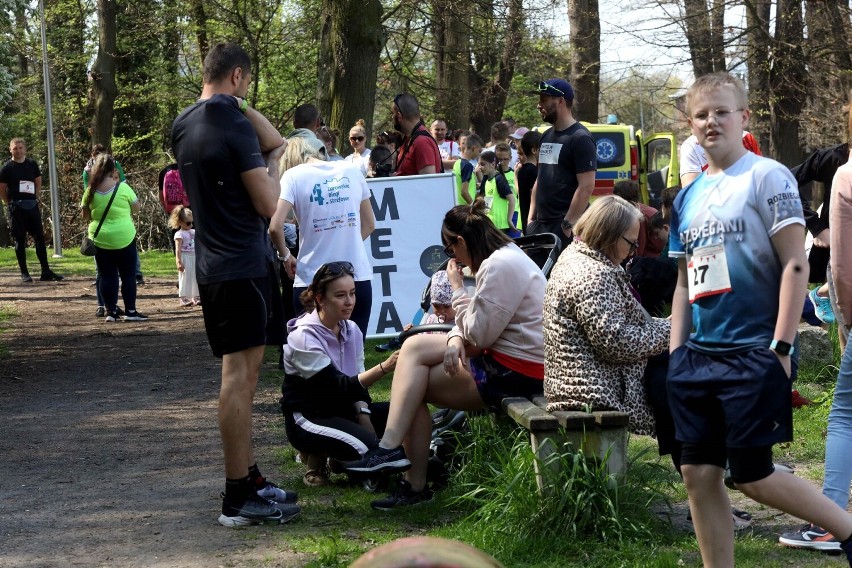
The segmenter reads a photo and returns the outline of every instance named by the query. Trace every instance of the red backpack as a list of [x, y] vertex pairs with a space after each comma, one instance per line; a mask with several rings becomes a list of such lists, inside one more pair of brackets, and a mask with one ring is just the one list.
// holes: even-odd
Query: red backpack
[[189, 206], [189, 200], [181, 180], [179, 172], [177, 168], [177, 164], [171, 164], [163, 169], [160, 173], [160, 200], [164, 210], [169, 215], [176, 205]]

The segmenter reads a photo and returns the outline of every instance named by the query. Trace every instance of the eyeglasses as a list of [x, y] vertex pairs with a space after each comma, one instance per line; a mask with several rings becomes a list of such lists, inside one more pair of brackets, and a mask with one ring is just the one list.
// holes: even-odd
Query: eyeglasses
[[[718, 108], [712, 110], [712, 115], [716, 117], [717, 122], [724, 122], [729, 119], [734, 112], [741, 112], [746, 110], [742, 108], [736, 109]], [[711, 112], [702, 110], [695, 113], [692, 117], [693, 122], [697, 124], [705, 124], [709, 119]]]
[[366, 138], [363, 136], [350, 136], [349, 139], [351, 141], [362, 141]]
[[542, 92], [555, 91], [561, 95], [565, 95], [565, 93], [560, 89], [552, 85], [551, 85], [544, 81], [538, 83], [536, 90], [541, 93]]
[[638, 240], [634, 241], [632, 241], [623, 236], [621, 238], [626, 242], [629, 244], [629, 254], [631, 255], [635, 253], [635, 252], [639, 247], [639, 242]]
[[338, 261], [334, 262], [330, 262], [322, 265], [319, 272], [323, 272], [323, 276], [327, 275], [335, 277], [345, 273], [351, 276], [354, 276], [354, 268], [351, 262], [344, 261]]
[[460, 237], [456, 236], [451, 243], [445, 246], [443, 250], [447, 257], [452, 259], [456, 256], [454, 251], [454, 247], [456, 242], [456, 240]]

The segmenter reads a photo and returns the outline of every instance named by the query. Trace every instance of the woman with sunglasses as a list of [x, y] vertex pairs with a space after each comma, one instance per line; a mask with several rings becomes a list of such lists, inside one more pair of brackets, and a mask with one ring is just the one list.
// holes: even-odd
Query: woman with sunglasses
[[355, 294], [354, 268], [350, 262], [331, 262], [321, 266], [300, 298], [307, 313], [288, 322], [288, 336], [283, 355], [285, 377], [282, 390], [281, 404], [288, 440], [301, 454], [307, 469], [303, 479], [307, 486], [321, 486], [329, 482], [327, 459], [346, 461], [357, 459], [378, 445], [378, 436], [383, 433], [388, 410], [388, 403], [372, 403], [367, 388], [395, 368], [398, 354], [394, 352], [389, 358], [368, 370], [364, 369], [363, 335], [350, 318], [356, 305]]
[[[496, 228], [488, 217], [483, 199], [477, 199], [473, 205], [457, 205], [445, 215], [441, 235], [449, 261], [447, 272], [453, 292], [451, 301], [456, 313], [455, 325], [448, 336], [427, 334], [411, 337], [403, 345], [391, 392], [390, 410], [386, 428], [378, 448], [370, 451], [361, 460], [345, 465], [348, 472], [407, 471], [404, 480], [392, 494], [371, 504], [374, 509], [385, 510], [430, 500], [433, 493], [425, 483], [432, 423], [427, 404], [465, 411], [497, 406], [507, 396], [534, 396], [542, 393], [543, 368], [542, 308], [545, 280], [540, 268], [507, 236]], [[468, 266], [475, 275], [475, 289], [471, 292], [464, 287], [462, 266]]]
[[[575, 239], [561, 254], [550, 276], [544, 302], [544, 340], [546, 365], [544, 392], [548, 400], [548, 410], [610, 409], [625, 412], [630, 416], [629, 429], [636, 434], [654, 434], [655, 419], [646, 389], [646, 379], [652, 380], [649, 389], [664, 385], [667, 364], [665, 360], [649, 362], [649, 358], [667, 352], [670, 329], [670, 320], [650, 317], [642, 308], [632, 290], [629, 277], [620, 264], [637, 251], [642, 213], [621, 197], [610, 195], [597, 199], [574, 225]], [[666, 449], [661, 441], [661, 453]]]
[[344, 159], [353, 163], [359, 167], [366, 178], [369, 167], [369, 158], [371, 151], [367, 146], [366, 126], [364, 119], [358, 119], [355, 125], [350, 129], [349, 136], [349, 142], [353, 149], [353, 153]]
[[[292, 300], [297, 314], [301, 312], [300, 296], [323, 264], [341, 258], [349, 259], [354, 268], [354, 277], [358, 301], [351, 318], [366, 337], [372, 302], [372, 268], [363, 242], [375, 229], [375, 219], [365, 178], [353, 164], [343, 161], [333, 162], [325, 161], [314, 146], [322, 147], [321, 143], [313, 139], [292, 139], [290, 145], [301, 144], [302, 154], [298, 164], [285, 171], [280, 179], [281, 193], [277, 208], [270, 223], [270, 236], [289, 277], [294, 279]], [[298, 259], [294, 258], [287, 247], [283, 232], [283, 225], [292, 210], [299, 221], [299, 236]]]

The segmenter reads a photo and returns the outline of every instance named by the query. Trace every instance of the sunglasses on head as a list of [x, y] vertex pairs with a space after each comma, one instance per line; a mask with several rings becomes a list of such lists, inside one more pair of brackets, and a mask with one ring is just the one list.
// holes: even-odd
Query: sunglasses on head
[[323, 274], [335, 277], [345, 273], [351, 276], [354, 276], [354, 268], [351, 262], [344, 261], [337, 261], [324, 264], [320, 269]]
[[561, 95], [566, 94], [562, 90], [552, 85], [551, 85], [544, 81], [540, 81], [537, 86], [537, 91], [542, 92], [555, 91]]
[[363, 136], [350, 136], [349, 139], [351, 141], [362, 141], [366, 138]]

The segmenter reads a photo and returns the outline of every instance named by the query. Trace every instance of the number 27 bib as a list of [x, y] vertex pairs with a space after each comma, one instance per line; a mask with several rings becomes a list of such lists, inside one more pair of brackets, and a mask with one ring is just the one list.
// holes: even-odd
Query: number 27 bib
[[721, 294], [732, 291], [728, 269], [726, 255], [723, 243], [695, 248], [687, 266], [688, 276], [689, 302], [691, 303], [700, 298]]

